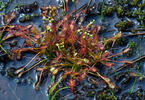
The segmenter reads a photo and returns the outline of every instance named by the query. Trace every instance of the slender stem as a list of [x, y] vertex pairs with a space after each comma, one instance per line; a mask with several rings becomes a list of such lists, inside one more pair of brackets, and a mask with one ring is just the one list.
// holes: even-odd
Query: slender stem
[[47, 60], [45, 59], [42, 60], [32, 66], [26, 70], [18, 74], [19, 79], [24, 73], [25, 73], [31, 70], [38, 65], [43, 62]]
[[25, 66], [25, 68], [37, 57], [40, 53], [40, 52], [36, 54]]
[[39, 88], [42, 78], [44, 70], [43, 69], [40, 73], [40, 75], [38, 81], [35, 86], [35, 88], [38, 92]]

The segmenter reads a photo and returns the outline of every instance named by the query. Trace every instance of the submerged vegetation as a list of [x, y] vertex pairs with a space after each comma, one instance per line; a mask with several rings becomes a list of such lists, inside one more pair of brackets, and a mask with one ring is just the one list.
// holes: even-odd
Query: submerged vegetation
[[[133, 61], [124, 60], [120, 60], [116, 59], [123, 55], [128, 57], [132, 56], [136, 49], [136, 45], [134, 41], [131, 41], [127, 47], [121, 51], [113, 54], [112, 50], [119, 42], [125, 38], [142, 35], [144, 35], [145, 33], [123, 34], [122, 31], [126, 31], [134, 26], [134, 22], [129, 19], [119, 21], [115, 25], [119, 32], [113, 36], [105, 39], [100, 38], [103, 28], [101, 25], [96, 25], [94, 18], [89, 22], [86, 20], [89, 15], [93, 14], [92, 11], [96, 9], [94, 6], [95, 4], [91, 5], [92, 0], [78, 9], [77, 8], [79, 1], [72, 0], [67, 1], [63, 0], [63, 5], [59, 8], [55, 6], [45, 6], [41, 7], [41, 16], [36, 14], [33, 16], [28, 14], [38, 8], [38, 4], [35, 2], [26, 6], [27, 5], [19, 5], [17, 8], [18, 12], [13, 12], [8, 15], [4, 15], [4, 26], [0, 28], [0, 46], [2, 50], [6, 53], [11, 60], [15, 60], [15, 58], [20, 61], [23, 57], [23, 54], [27, 52], [35, 53], [35, 55], [26, 65], [16, 69], [10, 69], [7, 71], [10, 77], [15, 77], [15, 74], [19, 79], [25, 74], [31, 70], [35, 68], [39, 72], [39, 76], [38, 80], [35, 85], [35, 89], [39, 90], [40, 85], [44, 79], [46, 75], [51, 77], [51, 81], [48, 92], [49, 96], [49, 100], [54, 100], [58, 92], [65, 89], [69, 88], [71, 92], [77, 91], [77, 84], [83, 82], [86, 78], [90, 78], [94, 84], [100, 84], [94, 79], [101, 79], [107, 86], [109, 90], [104, 91], [100, 91], [97, 98], [100, 100], [106, 99], [113, 100], [117, 100], [117, 96], [116, 98], [113, 92], [119, 90], [119, 88], [113, 80], [108, 76], [101, 73], [101, 68], [108, 69], [112, 69], [119, 64], [123, 65], [114, 71], [118, 72], [124, 68], [133, 67], [135, 63], [145, 58], [145, 56], [141, 56]], [[101, 15], [101, 19], [102, 23], [105, 16], [111, 16], [115, 10], [118, 17], [123, 17], [127, 13], [124, 6], [120, 5], [118, 8], [107, 5], [104, 1], [99, 5], [100, 9], [101, 9], [99, 13]], [[24, 13], [25, 15], [19, 19], [19, 23], [20, 22], [32, 21], [32, 17], [37, 17], [42, 18], [43, 24], [41, 27], [41, 29], [32, 24], [26, 25], [22, 25], [18, 24], [16, 25], [11, 23], [16, 17], [19, 13]], [[136, 72], [126, 72], [115, 76], [114, 80], [118, 81], [122, 78], [126, 79], [119, 84], [126, 84], [129, 82], [130, 76], [135, 78], [131, 92], [132, 95], [133, 89], [137, 78], [139, 77], [141, 79], [145, 78], [143, 74], [141, 78], [141, 75]], [[20, 39], [20, 38], [26, 40], [20, 47], [16, 47], [17, 43], [12, 39]], [[71, 13], [69, 10], [69, 2], [74, 3], [75, 7]], [[133, 0], [130, 4], [131, 7], [137, 6], [139, 0]], [[8, 50], [4, 48], [7, 42], [12, 46], [12, 50]], [[67, 84], [65, 86], [58, 89], [60, 82], [64, 82]], [[36, 59], [36, 63], [29, 67], [28, 66]], [[88, 96], [92, 96], [96, 92], [90, 92]], [[122, 4], [120, 0], [117, 0], [117, 4]], [[127, 1], [122, 3], [129, 3], [129, 0], [125, 0]], [[139, 13], [135, 12], [137, 16], [140, 16]], [[106, 94], [109, 91], [110, 95]], [[114, 73], [113, 71], [109, 73]], [[129, 96], [128, 94], [125, 95]]]

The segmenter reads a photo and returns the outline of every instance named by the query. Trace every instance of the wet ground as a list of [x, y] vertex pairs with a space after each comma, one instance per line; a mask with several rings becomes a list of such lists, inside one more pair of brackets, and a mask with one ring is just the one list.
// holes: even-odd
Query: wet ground
[[[80, 90], [73, 94], [68, 90], [67, 90], [59, 94], [57, 100], [61, 100], [60, 99], [64, 100], [65, 95], [67, 100], [114, 100], [116, 99], [111, 99], [112, 94], [114, 94], [118, 99], [119, 100], [145, 100], [145, 78], [139, 81], [139, 77], [131, 77], [129, 73], [128, 74], [129, 71], [134, 72], [141, 74], [141, 76], [145, 76], [145, 64], [144, 60], [142, 60], [137, 63], [134, 68], [128, 68], [118, 72], [111, 71], [116, 69], [121, 66], [121, 64], [117, 65], [114, 69], [109, 69], [104, 71], [104, 74], [102, 70], [102, 74], [106, 76], [111, 76], [108, 78], [110, 78], [117, 84], [119, 88], [116, 90], [108, 90], [106, 84], [103, 83], [99, 85], [99, 87], [92, 83], [89, 77], [81, 85], [78, 89]], [[32, 71], [26, 75], [21, 79], [13, 78], [9, 77], [8, 73], [8, 69], [12, 67], [13, 67], [17, 68], [25, 65], [34, 55], [32, 54], [24, 54], [23, 60], [19, 61], [15, 60], [15, 61], [8, 60], [7, 62], [6, 58], [2, 57], [0, 61], [0, 68], [1, 72], [0, 77], [0, 100], [33, 100], [31, 99], [38, 100], [47, 100], [48, 98], [47, 90], [48, 90], [50, 82], [50, 77], [46, 78], [45, 80], [40, 87], [40, 91], [36, 91], [34, 86], [38, 78], [36, 74], [37, 74], [35, 70]], [[111, 16], [104, 16], [103, 22], [101, 22], [101, 16], [99, 15], [93, 15], [86, 20], [88, 21], [94, 19], [96, 20], [96, 24], [104, 26], [103, 27], [103, 32], [99, 35], [103, 38], [111, 36], [122, 30], [124, 34], [130, 34], [135, 31], [134, 30], [132, 29], [139, 29], [139, 31], [135, 30], [136, 33], [144, 32], [145, 27], [140, 25], [142, 23], [144, 26], [144, 22], [140, 22], [136, 17], [131, 18], [127, 16], [123, 15], [122, 17], [117, 17], [119, 16], [115, 13], [111, 14]], [[117, 47], [111, 51], [115, 53], [122, 51], [123, 49], [129, 47], [127, 46], [132, 46], [133, 50], [133, 51], [130, 56], [121, 56], [115, 59], [122, 60], [133, 60], [140, 57], [145, 55], [145, 41], [144, 36], [135, 36], [131, 37], [125, 37], [125, 38], [121, 44], [115, 46]], [[12, 0], [12, 3], [8, 4], [9, 5], [6, 9], [7, 13], [11, 11], [18, 5], [21, 4], [31, 4], [36, 1], [38, 2], [39, 6], [34, 12], [29, 14], [29, 15], [33, 15], [33, 13], [35, 13], [39, 14], [40, 12], [39, 8], [42, 6], [53, 5], [53, 4], [58, 6], [58, 1], [56, 0]], [[15, 24], [19, 24], [26, 25], [30, 23], [34, 23], [38, 28], [41, 24], [40, 16], [35, 18], [35, 17], [31, 20], [27, 22], [20, 22], [20, 18], [25, 14], [20, 13], [17, 18], [17, 20], [13, 23]], [[117, 21], [118, 22], [122, 20], [129, 20], [133, 21], [134, 25], [128, 28], [128, 26], [125, 27], [126, 30], [122, 29], [123, 28], [119, 29], [116, 25]], [[88, 0], [80, 0], [79, 6], [80, 6], [88, 2]], [[110, 5], [114, 3], [114, 1], [108, 0], [109, 1], [106, 0], [106, 3], [110, 4]], [[107, 99], [102, 97], [102, 99], [97, 99], [102, 96], [106, 94]], [[102, 0], [97, 0], [92, 2], [94, 3], [95, 2], [98, 6], [98, 3]], [[20, 45], [23, 40], [17, 44]], [[96, 77], [96, 80], [100, 81], [102, 80], [99, 80]], [[131, 9], [138, 9], [135, 7]], [[2, 21], [0, 24], [3, 25]], [[97, 14], [98, 10], [96, 10]], [[6, 11], [2, 11], [2, 13], [4, 12]], [[71, 3], [70, 6], [72, 7]]]

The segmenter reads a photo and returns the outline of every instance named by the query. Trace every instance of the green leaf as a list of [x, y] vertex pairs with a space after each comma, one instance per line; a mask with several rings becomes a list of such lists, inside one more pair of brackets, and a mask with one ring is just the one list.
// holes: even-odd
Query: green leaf
[[131, 92], [131, 95], [134, 89], [135, 84], [137, 79], [137, 78], [136, 76], [132, 87], [130, 94]]
[[51, 100], [54, 100], [56, 96], [57, 93], [62, 90], [69, 88], [70, 87], [65, 87], [58, 89], [52, 97]]
[[61, 82], [62, 78], [62, 76], [51, 88], [49, 92], [49, 95], [48, 100], [52, 100], [50, 98], [53, 93], [53, 92], [58, 84]]

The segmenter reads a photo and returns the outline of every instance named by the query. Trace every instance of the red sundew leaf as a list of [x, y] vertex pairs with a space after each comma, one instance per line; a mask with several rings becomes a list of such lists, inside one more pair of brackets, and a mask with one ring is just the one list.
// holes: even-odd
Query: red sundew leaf
[[81, 48], [80, 51], [81, 56], [82, 55], [86, 55], [87, 53], [87, 48]]
[[109, 51], [105, 51], [105, 53], [103, 53], [102, 57], [106, 57], [111, 53]]
[[91, 67], [90, 70], [92, 72], [97, 72], [97, 69], [95, 67]]
[[120, 61], [123, 62], [125, 64], [130, 65], [130, 67], [133, 67], [134, 66], [134, 62], [130, 61]]
[[46, 50], [48, 46], [42, 46], [40, 47], [41, 53], [41, 54], [45, 54], [47, 50]]
[[87, 75], [85, 71], [84, 73], [80, 74], [79, 79], [81, 81], [85, 79]]
[[13, 27], [8, 29], [7, 31], [11, 34], [15, 35], [16, 37], [20, 37], [24, 39], [29, 40], [36, 43], [36, 45], [38, 41], [39, 43], [40, 36], [41, 38], [40, 34], [36, 35], [36, 34], [31, 32], [31, 27], [32, 29], [33, 25], [24, 26], [24, 27], [20, 25], [15, 26]]
[[60, 35], [60, 36], [64, 38], [65, 42], [65, 43], [69, 43], [74, 44], [78, 38], [77, 33], [76, 35], [76, 30], [77, 30], [75, 25], [75, 21], [70, 21], [72, 22], [67, 22], [63, 23], [63, 26], [62, 31]]
[[101, 42], [100, 41], [97, 45], [98, 50], [99, 50], [103, 51], [105, 48], [104, 44]]
[[81, 39], [80, 42], [80, 46], [81, 44], [80, 49], [80, 54], [85, 55], [87, 54], [87, 43], [85, 39], [84, 40], [85, 34], [82, 34], [80, 38]]
[[[72, 31], [70, 27], [68, 28], [67, 29], [64, 36], [66, 36], [64, 38], [66, 43], [69, 43], [74, 44], [78, 38], [77, 33], [76, 35], [76, 31]], [[72, 27], [73, 29], [73, 26]]]
[[21, 58], [21, 51], [18, 51], [17, 54], [17, 60], [20, 60]]
[[105, 63], [106, 67], [113, 67], [114, 65], [114, 63], [108, 62], [109, 63]]
[[99, 34], [100, 29], [101, 31], [101, 26], [96, 26], [98, 27], [94, 27], [96, 28], [92, 30], [93, 36], [93, 41], [95, 44], [95, 45], [100, 41]]
[[17, 26], [18, 29], [21, 29], [22, 27], [19, 23]]
[[59, 61], [63, 56], [61, 54], [57, 56], [56, 61]]
[[124, 50], [123, 49], [122, 54], [128, 53], [128, 52], [132, 50], [129, 48], [128, 48]]
[[110, 60], [106, 57], [111, 53], [108, 51], [104, 51], [106, 52], [102, 54], [102, 60], [105, 61]]
[[30, 40], [26, 40], [26, 45], [31, 46], [32, 46], [32, 42]]
[[120, 61], [127, 64], [133, 64], [133, 62], [131, 61]]
[[69, 82], [69, 86], [71, 90], [71, 92], [73, 92], [75, 87], [76, 87], [76, 80], [72, 79], [70, 79]]
[[41, 37], [40, 33], [39, 35], [38, 33], [36, 36], [35, 34], [35, 39], [39, 40]]
[[99, 73], [97, 72], [98, 77], [99, 77], [105, 81], [111, 89], [113, 89], [117, 86], [111, 81], [111, 79], [103, 76]]
[[59, 55], [55, 58], [53, 58], [55, 59], [50, 62], [53, 64], [58, 63], [62, 60], [60, 60], [62, 57], [62, 55]]
[[70, 26], [69, 26], [72, 32], [73, 31], [77, 30], [76, 27], [76, 21], [71, 21]]
[[37, 34], [38, 34], [38, 30], [37, 27], [32, 27], [31, 30], [32, 33]]
[[16, 26], [12, 28], [9, 28], [7, 31], [10, 33], [15, 35], [16, 36], [23, 38], [28, 39], [27, 33], [28, 34], [30, 35], [30, 33], [29, 29], [33, 26], [31, 25], [25, 26], [23, 27], [19, 25]]
[[67, 71], [64, 73], [64, 77], [66, 77], [74, 72], [70, 71]]
[[68, 43], [75, 44], [77, 39], [77, 36], [70, 36], [68, 39]]
[[20, 60], [22, 55], [22, 52], [32, 51], [33, 52], [37, 52], [37, 50], [41, 49], [39, 48], [19, 48], [21, 49], [16, 49], [12, 51], [14, 54], [17, 54], [17, 59]]

